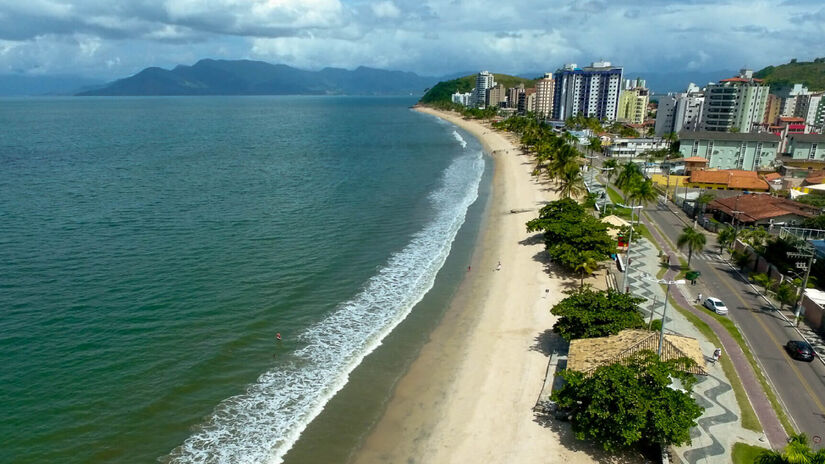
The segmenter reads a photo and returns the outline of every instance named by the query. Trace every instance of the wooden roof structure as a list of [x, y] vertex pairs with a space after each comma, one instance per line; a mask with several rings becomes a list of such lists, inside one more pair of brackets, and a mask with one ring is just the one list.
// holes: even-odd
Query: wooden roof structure
[[[658, 351], [659, 332], [637, 329], [624, 330], [613, 336], [573, 340], [570, 344], [568, 357], [567, 368], [576, 371], [589, 375], [599, 367], [616, 363], [623, 363], [637, 353], [645, 350]], [[686, 357], [695, 361], [696, 365], [687, 370], [690, 374], [707, 375], [705, 358], [696, 339], [667, 333], [664, 337], [661, 360], [666, 361]]]

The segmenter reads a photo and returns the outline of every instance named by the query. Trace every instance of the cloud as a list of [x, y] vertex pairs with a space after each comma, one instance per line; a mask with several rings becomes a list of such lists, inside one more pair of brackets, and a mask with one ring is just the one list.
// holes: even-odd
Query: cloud
[[511, 3], [489, 0], [187, 0], [0, 0], [0, 71], [74, 73], [98, 77], [122, 77], [148, 66], [172, 67], [177, 64], [190, 64], [201, 58], [259, 59], [312, 69], [333, 66], [351, 68], [361, 65], [407, 70], [433, 75], [472, 69], [487, 69], [511, 73], [551, 71], [566, 62], [586, 63], [604, 58], [635, 72], [692, 69], [735, 69], [745, 64], [757, 67], [786, 61], [790, 58], [811, 59], [818, 51], [809, 44], [825, 43], [825, 8], [813, 0], [787, 3], [779, 9], [776, 1], [716, 0], [596, 0], [577, 2], [558, 0], [519, 0]]

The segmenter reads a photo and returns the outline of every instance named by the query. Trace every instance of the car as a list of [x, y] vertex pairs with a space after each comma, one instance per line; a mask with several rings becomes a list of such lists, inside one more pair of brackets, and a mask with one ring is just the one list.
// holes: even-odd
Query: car
[[812, 346], [808, 342], [800, 340], [790, 340], [785, 346], [786, 350], [792, 358], [808, 362], [812, 362], [816, 355], [816, 354]]
[[712, 297], [708, 297], [704, 302], [704, 306], [720, 315], [725, 315], [728, 313], [728, 309], [722, 301], [716, 298]]

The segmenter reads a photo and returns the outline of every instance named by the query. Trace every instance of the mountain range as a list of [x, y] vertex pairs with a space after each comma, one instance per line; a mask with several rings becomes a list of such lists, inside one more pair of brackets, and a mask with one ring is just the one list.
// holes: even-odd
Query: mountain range
[[78, 93], [83, 96], [189, 95], [415, 95], [421, 95], [429, 87], [438, 82], [440, 78], [420, 76], [412, 72], [390, 71], [364, 67], [359, 67], [352, 71], [338, 68], [325, 68], [319, 71], [305, 71], [285, 65], [246, 60], [220, 60], [204, 59], [191, 66], [178, 66], [171, 70], [154, 67], [147, 68], [130, 77], [118, 80], [98, 88]]

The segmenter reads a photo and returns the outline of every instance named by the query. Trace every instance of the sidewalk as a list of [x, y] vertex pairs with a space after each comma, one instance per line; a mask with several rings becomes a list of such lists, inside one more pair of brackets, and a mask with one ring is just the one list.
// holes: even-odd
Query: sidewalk
[[[743, 428], [739, 419], [741, 415], [733, 390], [720, 365], [709, 362], [711, 354], [716, 347], [669, 303], [665, 320], [665, 331], [695, 338], [699, 341], [701, 349], [706, 355], [706, 364], [707, 376], [697, 376], [698, 381], [693, 390], [697, 403], [705, 409], [704, 414], [697, 420], [698, 426], [691, 431], [691, 444], [673, 448], [681, 461], [691, 464], [702, 463], [729, 463], [733, 445], [738, 441], [761, 446], [765, 445], [759, 442], [760, 434]], [[631, 251], [632, 262], [628, 277], [628, 286], [633, 294], [647, 299], [641, 306], [646, 320], [661, 318], [665, 292], [662, 286], [654, 281], [657, 273], [661, 269], [658, 249], [646, 239], [642, 238], [638, 242], [634, 241]], [[677, 286], [671, 286], [671, 296], [677, 296]], [[672, 268], [668, 273], [672, 279], [674, 272]]]
[[[680, 286], [674, 286], [670, 291], [678, 305], [690, 311], [708, 324], [720, 340], [725, 354], [729, 357], [744, 387], [753, 408], [762, 426], [766, 436], [772, 448], [781, 449], [785, 446], [787, 437], [785, 432], [743, 351], [727, 330], [714, 318], [707, 312], [696, 309], [691, 302], [695, 300], [695, 296], [691, 294], [689, 290]], [[678, 258], [678, 254], [660, 234], [647, 218], [643, 216], [642, 222], [646, 225], [661, 249], [668, 255], [671, 266], [663, 278], [672, 280], [678, 272]]]

